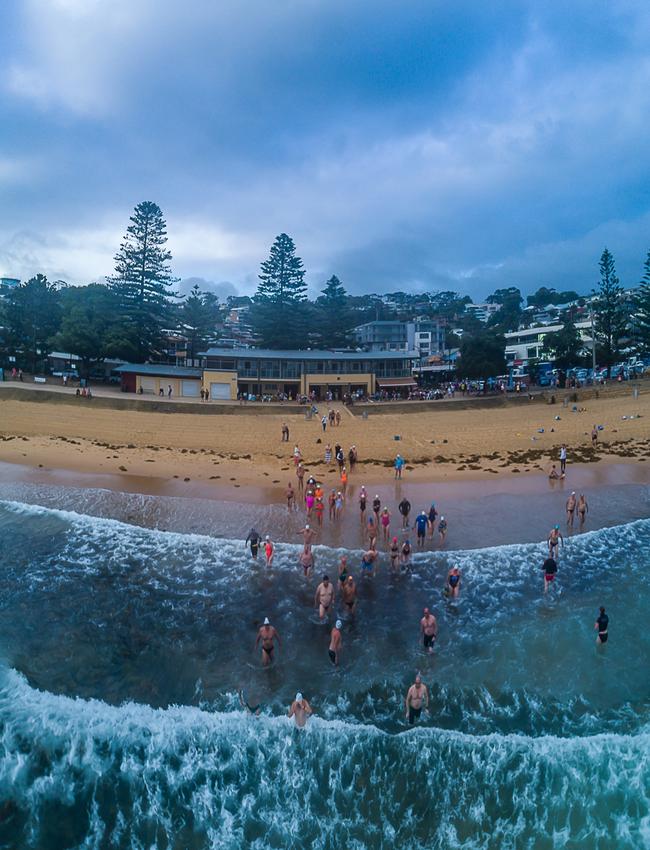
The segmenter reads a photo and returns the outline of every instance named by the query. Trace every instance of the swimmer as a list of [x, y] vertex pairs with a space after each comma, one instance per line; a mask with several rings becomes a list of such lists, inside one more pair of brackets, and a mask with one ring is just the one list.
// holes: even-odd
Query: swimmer
[[338, 568], [338, 573], [339, 581], [341, 585], [346, 581], [349, 574], [347, 568], [347, 556], [343, 555], [340, 559], [340, 562]]
[[261, 538], [259, 533], [253, 526], [250, 530], [245, 542], [245, 546], [248, 546], [250, 543], [250, 548], [253, 558], [257, 559], [260, 541]]
[[599, 614], [594, 627], [598, 631], [597, 644], [603, 644], [607, 642], [608, 638], [608, 627], [609, 617], [605, 612], [605, 608], [601, 606], [599, 610]]
[[376, 495], [373, 500], [372, 507], [378, 521], [379, 515], [381, 508], [381, 501], [379, 495]]
[[549, 556], [544, 562], [543, 566], [544, 574], [544, 592], [547, 592], [550, 584], [554, 581], [557, 574], [557, 563], [554, 558]]
[[342, 513], [344, 500], [342, 492], [338, 491], [336, 495], [335, 506], [335, 518], [340, 519]]
[[383, 539], [387, 543], [389, 539], [390, 521], [390, 513], [387, 507], [385, 507], [381, 513], [380, 517], [380, 521], [382, 529]]
[[262, 662], [263, 666], [267, 666], [273, 661], [274, 641], [277, 641], [278, 649], [281, 644], [279, 635], [277, 631], [271, 624], [267, 616], [262, 626], [259, 628], [255, 642], [254, 651], [256, 651], [261, 641], [262, 649]]
[[342, 584], [341, 590], [342, 600], [346, 610], [351, 615], [355, 614], [357, 601], [356, 590], [356, 585], [352, 575], [348, 575], [344, 584]]
[[576, 500], [576, 495], [575, 491], [572, 491], [566, 503], [566, 520], [567, 526], [572, 528], [574, 523], [574, 519], [577, 501]]
[[265, 540], [265, 546], [266, 566], [271, 567], [273, 563], [274, 551], [274, 545], [271, 540], [269, 535], [266, 535]]
[[290, 481], [287, 487], [286, 495], [287, 501], [287, 506], [289, 511], [296, 509], [295, 492]]
[[372, 512], [368, 515], [367, 526], [367, 533], [369, 544], [369, 548], [372, 549], [376, 545], [377, 535], [377, 524], [374, 513]]
[[328, 653], [331, 662], [338, 667], [339, 663], [339, 655], [342, 644], [342, 635], [341, 631], [342, 625], [342, 620], [336, 620], [335, 626], [332, 628], [330, 636], [330, 643]]
[[335, 600], [335, 585], [329, 581], [329, 576], [325, 574], [321, 583], [317, 586], [314, 599], [315, 605], [318, 609], [321, 622], [325, 622], [329, 614], [329, 611]]
[[438, 526], [438, 531], [441, 541], [441, 545], [443, 545], [445, 541], [447, 530], [447, 522], [443, 516], [441, 516]]
[[437, 622], [435, 616], [430, 613], [429, 609], [425, 607], [423, 613], [420, 623], [421, 631], [423, 638], [423, 644], [425, 649], [431, 654], [433, 653], [433, 647], [436, 640], [438, 631]]
[[461, 581], [461, 573], [457, 565], [449, 570], [447, 578], [447, 591], [449, 596], [456, 598], [459, 596]]
[[588, 509], [588, 505], [584, 494], [580, 494], [577, 506], [577, 510], [579, 518], [579, 526], [581, 530], [585, 524], [586, 516]]
[[303, 493], [304, 487], [304, 482], [305, 470], [301, 462], [298, 462], [296, 469], [296, 475], [298, 482], [298, 489], [299, 493]]
[[415, 682], [408, 690], [405, 702], [405, 714], [409, 724], [413, 725], [415, 721], [419, 719], [423, 708], [427, 709], [429, 701], [428, 689], [422, 682], [419, 672], [415, 678]]
[[295, 717], [295, 722], [297, 727], [302, 728], [306, 725], [307, 720], [314, 714], [313, 710], [307, 700], [303, 698], [302, 694], [298, 692], [295, 699], [290, 706], [288, 713], [288, 718]]
[[549, 556], [556, 559], [558, 555], [560, 542], [561, 541], [563, 546], [563, 537], [559, 529], [559, 525], [555, 525], [553, 529], [550, 532], [548, 538]]
[[300, 564], [303, 568], [304, 576], [308, 577], [312, 574], [315, 564], [315, 560], [314, 555], [310, 547], [306, 543], [303, 550], [299, 558]]
[[329, 520], [332, 521], [336, 518], [336, 492], [333, 488], [328, 496], [329, 516]]
[[378, 555], [377, 551], [373, 548], [371, 548], [363, 554], [361, 564], [361, 572], [362, 576], [372, 576], [374, 573], [374, 563]]
[[432, 503], [429, 510], [428, 515], [428, 522], [429, 526], [430, 536], [433, 537], [435, 526], [435, 521], [438, 515], [434, 503]]
[[400, 502], [398, 506], [398, 510], [402, 517], [402, 528], [408, 528], [409, 522], [409, 516], [411, 509], [411, 503], [405, 496]]
[[298, 533], [302, 534], [303, 538], [304, 545], [311, 548], [311, 546], [315, 536], [315, 531], [311, 528], [309, 524], [306, 524], [303, 530]]
[[259, 716], [262, 708], [262, 703], [252, 705], [247, 701], [246, 696], [243, 689], [240, 688], [238, 692], [239, 699], [241, 706], [247, 710], [251, 715]]
[[428, 521], [427, 515], [425, 511], [421, 511], [421, 513], [417, 516], [413, 527], [417, 532], [417, 543], [418, 547], [424, 547], [425, 543], [426, 532]]
[[409, 540], [408, 539], [402, 544], [401, 551], [401, 568], [406, 571], [410, 571], [411, 567], [411, 558], [412, 548]]
[[367, 501], [367, 494], [364, 486], [362, 486], [359, 495], [359, 504], [361, 521], [363, 524], [365, 516]]
[[390, 549], [391, 570], [395, 573], [398, 569], [399, 559], [399, 546], [397, 537], [393, 537], [391, 542]]
[[318, 526], [322, 527], [323, 524], [324, 506], [323, 502], [321, 498], [317, 498], [314, 508], [314, 511], [316, 515]]

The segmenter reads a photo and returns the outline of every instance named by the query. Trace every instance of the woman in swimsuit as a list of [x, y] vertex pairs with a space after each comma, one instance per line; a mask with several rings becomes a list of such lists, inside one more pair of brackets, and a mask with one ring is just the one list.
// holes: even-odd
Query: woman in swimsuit
[[266, 566], [271, 567], [273, 562], [274, 550], [274, 545], [271, 540], [269, 535], [266, 535], [265, 540], [265, 544]]
[[458, 567], [454, 566], [449, 571], [447, 579], [447, 583], [450, 595], [455, 598], [459, 596], [459, 593], [461, 581], [461, 574]]
[[391, 568], [392, 571], [396, 572], [398, 567], [399, 557], [399, 551], [398, 538], [393, 536], [390, 548]]
[[343, 494], [339, 491], [336, 496], [335, 505], [335, 519], [339, 519], [342, 511], [343, 505]]
[[322, 527], [323, 523], [324, 505], [321, 499], [317, 499], [315, 503], [314, 509], [316, 514], [317, 520], [319, 527]]
[[336, 494], [335, 490], [332, 490], [328, 498], [329, 512], [329, 517], [330, 521], [335, 520], [336, 500]]
[[363, 523], [365, 515], [367, 502], [367, 494], [364, 487], [362, 486], [359, 496], [359, 502], [361, 522]]
[[437, 511], [436, 511], [434, 503], [432, 503], [429, 510], [428, 515], [428, 519], [430, 534], [431, 537], [433, 537], [435, 525], [435, 521], [437, 516]]
[[305, 500], [307, 511], [307, 516], [310, 517], [312, 512], [315, 501], [314, 493], [312, 490], [308, 490], [306, 494]]
[[382, 525], [383, 540], [387, 543], [389, 538], [390, 520], [390, 513], [387, 507], [384, 507], [380, 517], [381, 527]]

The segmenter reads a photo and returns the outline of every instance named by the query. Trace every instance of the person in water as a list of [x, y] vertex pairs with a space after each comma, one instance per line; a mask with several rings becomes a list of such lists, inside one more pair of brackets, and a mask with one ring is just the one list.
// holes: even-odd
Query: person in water
[[586, 516], [588, 509], [588, 505], [584, 494], [580, 494], [580, 496], [578, 500], [577, 509], [579, 520], [579, 526], [581, 530], [585, 524]]
[[407, 538], [402, 545], [401, 550], [401, 569], [405, 571], [410, 571], [411, 567], [411, 560], [412, 548], [409, 540]]
[[429, 703], [429, 696], [427, 687], [422, 682], [419, 672], [415, 678], [415, 682], [408, 690], [405, 702], [405, 714], [409, 724], [413, 725], [415, 721], [419, 719], [423, 708], [426, 709]]
[[307, 720], [312, 716], [314, 712], [309, 703], [299, 691], [290, 707], [288, 713], [289, 718], [294, 717], [295, 721], [297, 727], [302, 728], [306, 725]]
[[330, 609], [335, 601], [335, 586], [329, 579], [329, 575], [324, 575], [321, 583], [317, 586], [315, 594], [314, 603], [318, 609], [321, 622], [325, 622], [329, 614]]
[[265, 547], [266, 566], [270, 568], [273, 564], [274, 550], [274, 545], [269, 535], [265, 535]]
[[461, 573], [458, 566], [454, 566], [448, 571], [447, 582], [447, 587], [448, 595], [456, 599], [459, 595], [461, 581]]
[[566, 521], [567, 527], [573, 528], [576, 507], [577, 505], [576, 495], [575, 491], [572, 491], [566, 503]]
[[272, 662], [275, 645], [276, 640], [279, 649], [281, 643], [279, 635], [276, 629], [270, 625], [269, 617], [266, 617], [262, 626], [259, 628], [255, 642], [254, 651], [256, 651], [261, 642], [262, 650], [262, 662], [263, 666], [267, 666]]
[[423, 510], [416, 518], [413, 528], [416, 529], [418, 547], [424, 547], [428, 520], [426, 512]]
[[341, 631], [342, 625], [342, 621], [337, 619], [334, 627], [332, 628], [330, 636], [330, 643], [328, 653], [331, 662], [338, 667], [340, 650], [342, 646], [342, 635]]
[[447, 522], [442, 515], [438, 524], [438, 532], [440, 537], [441, 545], [443, 545], [445, 541], [447, 530]]
[[373, 548], [371, 548], [362, 554], [361, 571], [362, 576], [372, 576], [374, 573], [374, 563], [379, 553]]
[[313, 571], [315, 564], [315, 560], [313, 552], [309, 545], [305, 544], [303, 550], [299, 558], [305, 577], [309, 577]]
[[394, 572], [398, 572], [400, 552], [399, 549], [398, 537], [393, 537], [390, 545], [389, 550], [391, 566], [391, 570]]
[[343, 555], [340, 559], [340, 562], [338, 568], [338, 575], [340, 584], [343, 585], [347, 579], [349, 574], [347, 570], [347, 556]]
[[544, 592], [547, 592], [550, 584], [554, 581], [557, 574], [557, 563], [553, 557], [549, 557], [545, 559], [543, 566], [544, 574]]
[[257, 559], [260, 541], [261, 538], [259, 533], [253, 526], [250, 530], [245, 542], [245, 546], [250, 545], [251, 554], [253, 558]]
[[239, 701], [242, 707], [246, 709], [251, 715], [259, 716], [262, 708], [263, 707], [261, 703], [254, 704], [250, 704], [247, 699], [244, 690], [240, 688], [239, 692], [238, 690]]
[[356, 586], [352, 575], [348, 575], [341, 588], [341, 597], [346, 610], [351, 616], [355, 614], [357, 601]]
[[556, 524], [549, 534], [548, 539], [549, 557], [557, 559], [559, 551], [560, 540], [563, 546], [563, 537], [560, 531], [560, 526]]
[[599, 614], [594, 627], [598, 633], [596, 641], [599, 645], [607, 642], [608, 638], [608, 628], [609, 618], [606, 613], [605, 608], [601, 606], [599, 610]]
[[429, 609], [425, 607], [423, 613], [420, 623], [421, 632], [423, 637], [423, 644], [426, 651], [433, 653], [434, 644], [437, 638], [438, 629], [436, 619]]

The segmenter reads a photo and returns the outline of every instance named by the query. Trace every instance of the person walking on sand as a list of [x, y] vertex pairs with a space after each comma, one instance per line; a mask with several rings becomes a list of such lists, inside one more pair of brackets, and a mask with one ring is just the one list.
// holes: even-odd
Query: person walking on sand
[[280, 637], [276, 629], [270, 625], [269, 617], [266, 617], [262, 625], [259, 629], [255, 640], [254, 651], [256, 651], [261, 642], [262, 650], [262, 662], [263, 666], [267, 666], [273, 661], [273, 654], [275, 646], [274, 642], [277, 641], [278, 649], [281, 645]]
[[324, 456], [325, 464], [330, 467], [332, 458], [332, 446], [328, 443], [325, 447], [325, 452]]
[[330, 493], [328, 498], [329, 514], [329, 520], [332, 521], [336, 519], [336, 492], [333, 488]]
[[562, 444], [560, 451], [560, 470], [563, 475], [566, 473], [567, 453], [567, 448], [565, 444]]
[[289, 430], [288, 426], [286, 422], [282, 422], [281, 433], [281, 441], [284, 442], [289, 442]]
[[296, 468], [296, 473], [298, 484], [298, 491], [301, 495], [304, 491], [304, 482], [305, 470], [301, 462], [299, 462]]
[[389, 538], [390, 526], [390, 513], [388, 508], [385, 506], [380, 516], [380, 522], [382, 530], [382, 537], [384, 542], [388, 543]]
[[356, 446], [352, 445], [349, 450], [348, 457], [350, 472], [354, 471], [357, 462], [358, 456]]
[[594, 425], [591, 432], [591, 437], [592, 447], [596, 447], [597, 446], [598, 438], [598, 429], [596, 425], [594, 423]]
[[357, 601], [356, 586], [354, 579], [352, 575], [348, 575], [341, 587], [341, 593], [342, 601], [345, 607], [345, 611], [351, 616], [355, 614]]
[[274, 554], [274, 545], [269, 535], [265, 535], [265, 549], [266, 565], [268, 568], [272, 567]]
[[560, 527], [556, 524], [549, 533], [548, 540], [549, 556], [557, 560], [560, 542], [564, 543], [563, 536], [560, 531]]
[[551, 583], [554, 581], [557, 574], [557, 563], [554, 558], [550, 557], [545, 559], [543, 566], [544, 574], [544, 592], [546, 593]]
[[341, 631], [342, 625], [342, 621], [337, 618], [335, 625], [332, 629], [330, 635], [330, 643], [328, 653], [331, 663], [338, 667], [339, 663], [339, 656], [342, 645], [342, 635]]
[[430, 611], [428, 607], [424, 607], [423, 616], [420, 621], [420, 627], [423, 638], [424, 649], [431, 654], [433, 653], [434, 644], [437, 638], [438, 630], [437, 622], [435, 617]]
[[305, 545], [302, 552], [299, 557], [299, 562], [303, 569], [303, 575], [307, 578], [312, 574], [315, 564], [314, 556], [310, 546]]
[[341, 518], [344, 502], [343, 494], [339, 490], [336, 495], [335, 504], [335, 519], [338, 520]]
[[293, 451], [293, 461], [296, 468], [300, 464], [302, 457], [301, 452], [298, 445], [296, 444]]
[[172, 386], [170, 385], [168, 385], [167, 396], [168, 394], [168, 399], [171, 399], [172, 395]]
[[347, 489], [348, 480], [348, 476], [347, 471], [345, 467], [343, 467], [341, 473], [340, 482], [341, 480], [341, 490], [344, 496], [345, 496]]
[[286, 490], [287, 506], [289, 511], [296, 509], [295, 492], [291, 483], [292, 482], [288, 482], [287, 491]]
[[320, 621], [324, 623], [329, 615], [329, 611], [335, 600], [335, 585], [329, 580], [329, 576], [325, 573], [321, 583], [317, 586], [315, 594], [315, 606], [318, 608]]
[[579, 527], [581, 531], [585, 523], [586, 517], [588, 510], [588, 504], [584, 495], [585, 494], [580, 494], [577, 506], [577, 510], [579, 518]]
[[259, 532], [252, 526], [245, 541], [245, 546], [248, 546], [250, 543], [250, 548], [251, 554], [253, 558], [257, 559], [260, 541], [261, 538]]
[[398, 506], [399, 513], [402, 517], [402, 528], [408, 528], [409, 522], [409, 516], [411, 509], [411, 504], [409, 500], [405, 497], [403, 497]]
[[405, 715], [409, 725], [413, 725], [415, 721], [419, 719], [423, 708], [427, 710], [429, 702], [429, 696], [427, 687], [422, 682], [420, 673], [417, 673], [414, 684], [410, 686], [405, 699]]
[[458, 566], [454, 566], [448, 571], [446, 586], [447, 595], [456, 598], [459, 596], [461, 581], [461, 573]]
[[321, 419], [322, 431], [325, 432], [327, 428], [327, 418], [324, 414]]
[[395, 474], [395, 479], [401, 479], [402, 475], [402, 470], [404, 466], [404, 460], [400, 454], [397, 454], [394, 464]]
[[566, 523], [568, 527], [573, 528], [574, 522], [575, 512], [577, 503], [575, 491], [572, 491], [566, 503]]
[[339, 410], [337, 409], [335, 413], [335, 422], [337, 427], [339, 427], [341, 423], [341, 414]]
[[594, 627], [598, 632], [596, 641], [599, 645], [607, 642], [608, 638], [608, 628], [609, 618], [605, 611], [605, 608], [601, 606], [599, 610], [599, 614]]
[[413, 527], [416, 531], [418, 547], [424, 547], [425, 543], [425, 539], [428, 520], [427, 515], [425, 511], [421, 511], [421, 513], [417, 516]]
[[303, 697], [302, 693], [298, 692], [295, 699], [291, 704], [288, 713], [289, 718], [294, 717], [297, 728], [304, 728], [308, 720], [314, 713], [308, 701]]

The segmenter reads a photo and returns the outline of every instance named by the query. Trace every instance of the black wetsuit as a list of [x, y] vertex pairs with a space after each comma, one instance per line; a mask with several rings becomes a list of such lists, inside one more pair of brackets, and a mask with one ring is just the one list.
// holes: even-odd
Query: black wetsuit
[[609, 618], [607, 614], [602, 614], [597, 618], [598, 629], [598, 633], [601, 643], [607, 642], [608, 638], [608, 624]]
[[554, 558], [549, 557], [544, 561], [543, 567], [546, 581], [553, 581], [557, 573], [557, 564]]
[[246, 544], [250, 543], [251, 553], [256, 558], [258, 553], [260, 540], [261, 539], [259, 534], [256, 530], [252, 529], [247, 537], [245, 542]]

